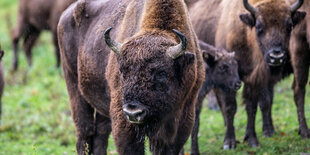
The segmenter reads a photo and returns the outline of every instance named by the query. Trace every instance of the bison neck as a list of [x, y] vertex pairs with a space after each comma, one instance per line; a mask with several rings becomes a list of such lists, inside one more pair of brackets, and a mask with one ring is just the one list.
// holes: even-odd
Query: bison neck
[[142, 19], [142, 30], [147, 31], [161, 30], [164, 31], [171, 31], [172, 29], [176, 29], [182, 32], [183, 31], [184, 32], [185, 27], [188, 27], [188, 25], [185, 26], [186, 23], [188, 23], [187, 13], [187, 9], [183, 0], [146, 0], [146, 2], [144, 8], [144, 13]]

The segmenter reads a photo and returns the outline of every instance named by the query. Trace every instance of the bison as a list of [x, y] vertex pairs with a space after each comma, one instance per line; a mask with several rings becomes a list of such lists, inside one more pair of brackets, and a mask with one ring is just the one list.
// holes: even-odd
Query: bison
[[109, 135], [111, 131], [119, 154], [144, 154], [144, 145], [145, 137], [149, 137], [150, 150], [155, 154], [178, 154], [191, 133], [195, 118], [195, 104], [198, 92], [204, 80], [204, 66], [202, 54], [199, 48], [198, 41], [191, 25], [186, 6], [183, 0], [97, 0], [89, 1], [81, 0], [69, 7], [62, 15], [58, 27], [58, 33], [62, 64], [70, 100], [73, 120], [75, 124], [77, 136], [76, 148], [79, 155], [86, 152], [97, 154], [106, 153]]
[[[0, 62], [0, 120], [1, 122], [2, 108], [2, 99], [1, 101], [2, 97], [4, 88], [5, 81], [4, 80], [4, 72], [2, 62]], [[4, 54], [4, 52], [1, 48], [1, 45], [0, 48], [0, 59], [1, 61]]]
[[[222, 47], [229, 51], [236, 51], [236, 58], [238, 62], [239, 70], [238, 68], [239, 75], [244, 84], [243, 96], [248, 118], [246, 133], [244, 139], [251, 147], [259, 146], [259, 142], [256, 136], [255, 127], [255, 119], [258, 103], [263, 113], [263, 127], [264, 135], [271, 136], [274, 132], [271, 117], [271, 108], [273, 97], [273, 88], [276, 83], [291, 73], [292, 69], [290, 62], [290, 56], [288, 50], [291, 32], [295, 26], [305, 18], [306, 13], [302, 11], [298, 11], [304, 0], [299, 0], [292, 5], [290, 5], [283, 0], [274, 1], [266, 0], [252, 0], [250, 5], [247, 0], [237, 1], [224, 0], [220, 1], [213, 0], [209, 1], [205, 0], [203, 4], [212, 6], [210, 15], [205, 15], [207, 19], [213, 19], [215, 22], [195, 23], [193, 18], [193, 26], [198, 36], [208, 36], [209, 42], [214, 41], [216, 47]], [[220, 92], [216, 92], [221, 104], [226, 104], [224, 111], [229, 111], [225, 117], [226, 133], [224, 143], [224, 148], [232, 149], [236, 147], [236, 142], [233, 122], [236, 109], [236, 104], [235, 95]], [[199, 8], [191, 9], [191, 15], [194, 11], [198, 12]], [[191, 7], [198, 7], [199, 1]], [[198, 14], [195, 18], [199, 18]], [[202, 31], [202, 34], [198, 34]]]
[[[297, 107], [297, 111], [299, 124], [299, 133], [302, 138], [310, 138], [310, 132], [306, 122], [304, 107], [305, 97], [305, 88], [308, 81], [309, 66], [310, 56], [310, 16], [307, 15], [306, 19], [299, 24], [293, 31], [291, 36], [290, 47], [290, 51], [293, 69], [294, 71], [294, 81], [292, 87], [294, 91], [294, 97], [295, 103]], [[310, 13], [310, 1], [306, 0], [300, 10]]]
[[[215, 48], [212, 46], [202, 41], [199, 41], [200, 48], [204, 51], [203, 56], [205, 63], [205, 80], [198, 94], [198, 97], [196, 103], [196, 109], [195, 122], [192, 133], [191, 154], [199, 154], [198, 141], [199, 121], [199, 117], [201, 110], [204, 98], [209, 93], [211, 89], [215, 89], [217, 91], [222, 91], [226, 93], [235, 93], [241, 87], [241, 83], [238, 72], [238, 66], [237, 62], [235, 58], [235, 54], [227, 51], [224, 49]], [[225, 114], [230, 112], [228, 110], [222, 113]], [[223, 108], [224, 105], [219, 105]]]
[[53, 41], [55, 48], [55, 53], [57, 61], [56, 67], [60, 67], [60, 57], [57, 36], [57, 26], [61, 13], [72, 3], [77, 0], [20, 0], [19, 2], [17, 19], [17, 23], [16, 27], [12, 31], [12, 43], [14, 51], [12, 70], [15, 71], [18, 69], [18, 43], [21, 37], [24, 37], [23, 48], [27, 58], [28, 65], [31, 66], [32, 62], [32, 48], [39, 36], [42, 30], [50, 30], [53, 35]]

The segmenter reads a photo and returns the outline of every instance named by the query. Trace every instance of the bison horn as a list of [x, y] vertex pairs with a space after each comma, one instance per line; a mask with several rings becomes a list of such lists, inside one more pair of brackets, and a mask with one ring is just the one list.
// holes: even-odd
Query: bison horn
[[305, 0], [298, 0], [298, 1], [294, 3], [291, 7], [291, 12], [294, 13], [301, 7], [304, 1]]
[[111, 26], [110, 28], [106, 29], [104, 33], [104, 36], [106, 44], [107, 44], [112, 51], [119, 55], [120, 55], [120, 50], [122, 46], [123, 45], [119, 43], [114, 40], [113, 41], [110, 37], [110, 31], [112, 30]]
[[248, 3], [248, 0], [243, 0], [243, 4], [246, 9], [247, 10], [253, 15], [255, 15], [257, 11], [255, 7], [254, 7]]
[[174, 29], [173, 30], [175, 34], [176, 32], [176, 35], [180, 38], [181, 42], [177, 45], [169, 48], [167, 51], [167, 55], [173, 59], [175, 59], [182, 55], [183, 55], [186, 50], [187, 46], [187, 38], [180, 32]]

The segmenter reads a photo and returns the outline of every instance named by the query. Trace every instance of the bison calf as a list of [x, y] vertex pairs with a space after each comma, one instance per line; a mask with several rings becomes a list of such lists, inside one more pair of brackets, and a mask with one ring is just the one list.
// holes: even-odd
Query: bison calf
[[[235, 56], [234, 52], [232, 53], [228, 52], [224, 49], [219, 49], [207, 44], [202, 41], [199, 41], [200, 48], [203, 50], [203, 56], [205, 63], [205, 80], [199, 92], [198, 98], [196, 102], [196, 115], [194, 127], [192, 133], [191, 154], [199, 154], [198, 140], [199, 122], [199, 117], [204, 99], [211, 89], [220, 90], [228, 94], [230, 93], [235, 94], [237, 90], [241, 87], [241, 82], [238, 73], [238, 65]], [[225, 111], [224, 107], [229, 107], [230, 105], [229, 103], [225, 104], [226, 103], [219, 102], [223, 114], [225, 118], [230, 117], [236, 112], [236, 108], [229, 111]]]
[[17, 23], [16, 27], [12, 30], [12, 43], [14, 50], [14, 54], [12, 70], [15, 71], [18, 69], [18, 43], [21, 37], [24, 37], [23, 48], [27, 58], [28, 65], [31, 66], [32, 62], [32, 48], [38, 38], [41, 31], [44, 30], [51, 30], [53, 37], [53, 42], [55, 47], [55, 51], [57, 62], [56, 66], [59, 67], [60, 65], [60, 57], [58, 44], [57, 33], [57, 26], [61, 13], [72, 3], [77, 0], [20, 0], [19, 5], [17, 19]]

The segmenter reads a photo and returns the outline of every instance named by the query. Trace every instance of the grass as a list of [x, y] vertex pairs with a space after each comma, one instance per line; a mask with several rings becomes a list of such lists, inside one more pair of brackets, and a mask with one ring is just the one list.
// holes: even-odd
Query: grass
[[[0, 127], [0, 155], [31, 154], [29, 155], [53, 154], [57, 155], [62, 154], [76, 154], [75, 149], [75, 143], [76, 139], [74, 125], [71, 118], [69, 102], [64, 79], [61, 70], [55, 67], [56, 61], [54, 55], [54, 47], [52, 46], [51, 35], [47, 32], [42, 33], [33, 51], [33, 66], [30, 68], [27, 67], [24, 54], [20, 49], [20, 63], [18, 72], [12, 75], [9, 71], [12, 63], [12, 49], [9, 37], [9, 32], [6, 26], [5, 18], [8, 14], [15, 25], [17, 8], [17, 0], [0, 0], [0, 6], [0, 42], [5, 51], [5, 55], [3, 59], [5, 70], [6, 85], [3, 97], [3, 114]], [[199, 137], [200, 152], [211, 154], [289, 154], [310, 153], [310, 139], [300, 139], [298, 132], [298, 126], [296, 108], [294, 104], [292, 89], [291, 91], [292, 76], [277, 85], [275, 88], [274, 106], [272, 112], [275, 127], [277, 134], [270, 138], [263, 137], [261, 128], [262, 122], [260, 111], [258, 112], [256, 122], [256, 130], [262, 147], [252, 149], [242, 142], [245, 131], [247, 118], [244, 106], [240, 104], [240, 90], [238, 97], [238, 110], [235, 119], [235, 125], [237, 140], [241, 141], [236, 150], [230, 151], [223, 150], [222, 146], [225, 132], [223, 120], [221, 113], [208, 110], [207, 108], [203, 108], [201, 116], [201, 123]], [[310, 125], [309, 90], [306, 95], [306, 116]], [[115, 147], [111, 137], [108, 150], [110, 154], [115, 154]], [[189, 152], [190, 148], [190, 141], [185, 146], [185, 152]]]

